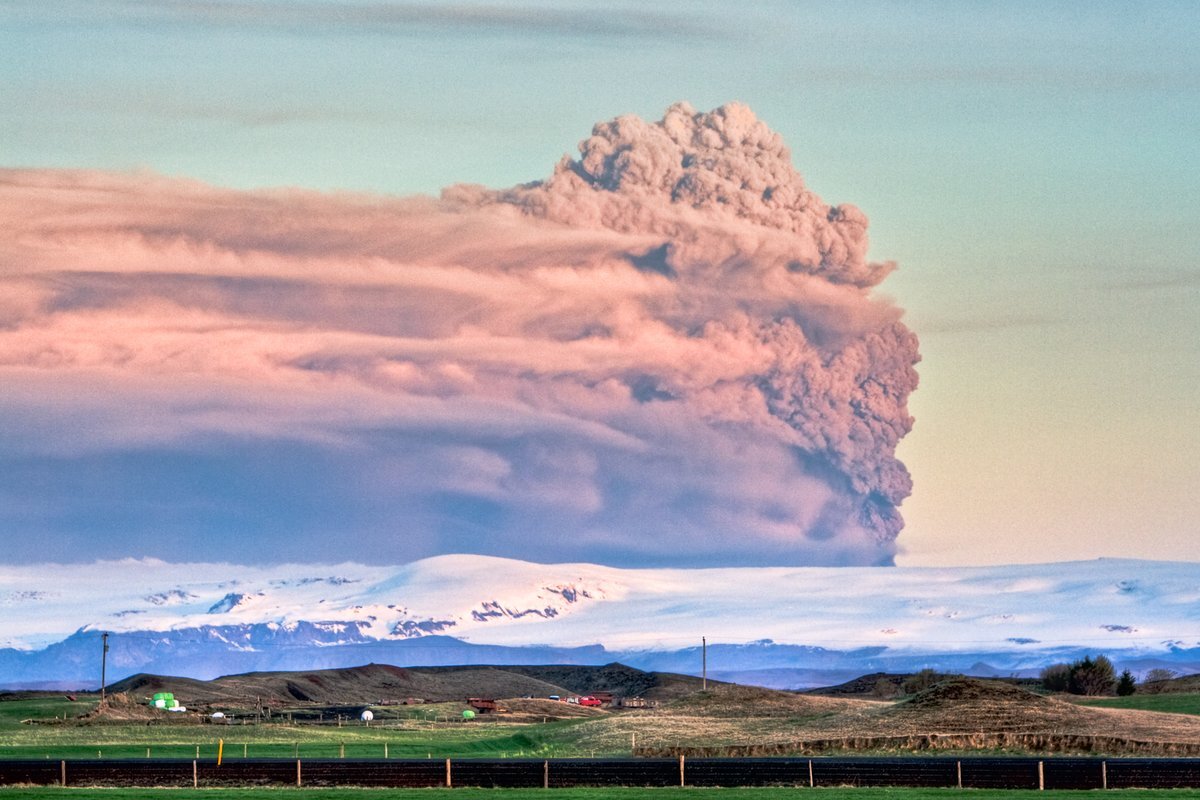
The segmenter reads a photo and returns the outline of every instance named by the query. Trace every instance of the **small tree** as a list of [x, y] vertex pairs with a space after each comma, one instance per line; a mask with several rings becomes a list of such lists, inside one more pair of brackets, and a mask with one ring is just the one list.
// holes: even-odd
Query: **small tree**
[[1110, 660], [1106, 656], [1100, 655], [1093, 659], [1088, 656], [1081, 660], [1073, 663], [1070, 667], [1068, 691], [1072, 693], [1093, 696], [1108, 694], [1112, 693], [1116, 682], [1115, 670]]
[[1155, 668], [1148, 671], [1143, 678], [1142, 687], [1144, 692], [1151, 693], [1156, 693], [1160, 692], [1165, 688], [1165, 684], [1177, 676], [1177, 673], [1173, 670], [1165, 668]]
[[914, 674], [909, 676], [903, 681], [902, 689], [905, 694], [914, 694], [929, 688], [947, 677], [929, 668], [925, 668]]
[[1053, 692], [1064, 692], [1068, 690], [1070, 676], [1071, 666], [1065, 663], [1060, 663], [1047, 666], [1040, 672], [1040, 679], [1045, 690]]
[[1129, 696], [1135, 693], [1136, 689], [1136, 685], [1135, 680], [1131, 672], [1126, 668], [1121, 674], [1116, 685], [1116, 691], [1118, 696]]

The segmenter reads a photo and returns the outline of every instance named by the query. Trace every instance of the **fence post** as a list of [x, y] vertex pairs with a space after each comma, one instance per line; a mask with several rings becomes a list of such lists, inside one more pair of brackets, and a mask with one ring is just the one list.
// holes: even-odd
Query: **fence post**
[[685, 757], [682, 753], [679, 757], [679, 774], [680, 786], [682, 787], [686, 785], [685, 778]]
[[1038, 790], [1043, 792], [1044, 788], [1044, 762], [1040, 760], [1038, 762]]
[[811, 757], [808, 761], [808, 765], [809, 783], [810, 788], [815, 787], [813, 764]]
[[1102, 784], [1102, 789], [1108, 789], [1107, 772], [1107, 760], [1101, 762]]
[[194, 789], [198, 788], [198, 770], [197, 761], [193, 760], [193, 787]]
[[447, 758], [445, 762], [445, 784], [447, 788], [452, 788], [451, 758]]
[[300, 759], [297, 759], [296, 764], [296, 786], [299, 787], [302, 785], [301, 768], [301, 763]]
[[962, 773], [962, 767], [961, 760], [956, 762], [957, 780], [957, 788], [961, 790], [963, 788]]
[[67, 785], [66, 768], [66, 761], [62, 760], [60, 763], [60, 780], [61, 786], [65, 787]]
[[548, 760], [545, 760], [543, 767], [543, 788], [549, 789], [549, 765]]

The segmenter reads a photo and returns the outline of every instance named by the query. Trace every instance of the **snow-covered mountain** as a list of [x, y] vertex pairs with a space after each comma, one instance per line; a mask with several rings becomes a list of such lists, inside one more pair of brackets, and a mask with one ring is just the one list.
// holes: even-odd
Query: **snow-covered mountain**
[[435, 557], [396, 568], [356, 564], [249, 567], [224, 564], [171, 564], [155, 560], [124, 560], [85, 564], [0, 567], [0, 679], [1, 684], [37, 679], [95, 681], [99, 632], [111, 631], [110, 676], [150, 671], [206, 677], [248, 669], [328, 667], [378, 661], [406, 664], [596, 662], [619, 660], [647, 668], [697, 671], [699, 638], [708, 637], [710, 669], [728, 675], [754, 670], [761, 682], [803, 684], [807, 672], [847, 673], [932, 666], [946, 669], [1007, 672], [1028, 671], [1080, 651], [1113, 653], [1134, 666], [1166, 663], [1189, 669], [1200, 662], [1200, 563], [1117, 560], [971, 568], [854, 567], [836, 568], [622, 569], [581, 563], [544, 565], [491, 557], [458, 555]]

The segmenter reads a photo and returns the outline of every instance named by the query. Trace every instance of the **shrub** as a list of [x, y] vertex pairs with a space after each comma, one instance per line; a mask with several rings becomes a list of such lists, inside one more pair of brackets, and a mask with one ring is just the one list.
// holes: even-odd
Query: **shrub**
[[915, 694], [929, 688], [945, 679], [948, 677], [929, 668], [925, 668], [914, 674], [909, 676], [903, 681], [902, 690], [905, 694]]
[[1044, 688], [1049, 691], [1062, 692], [1093, 696], [1113, 693], [1116, 683], [1116, 674], [1111, 662], [1106, 656], [1100, 655], [1094, 658], [1087, 656], [1070, 664], [1062, 663], [1050, 665], [1043, 669], [1040, 676]]
[[1068, 691], [1075, 694], [1094, 696], [1112, 693], [1116, 682], [1115, 671], [1111, 662], [1106, 656], [1100, 655], [1093, 659], [1089, 656], [1071, 665]]
[[1142, 682], [1143, 691], [1150, 693], [1156, 693], [1160, 692], [1164, 689], [1167, 682], [1175, 678], [1178, 674], [1173, 670], [1165, 668], [1155, 668], [1148, 671], [1145, 675]]
[[1071, 665], [1064, 663], [1048, 665], [1040, 672], [1040, 678], [1043, 686], [1047, 691], [1058, 692], [1065, 692], [1069, 690]]

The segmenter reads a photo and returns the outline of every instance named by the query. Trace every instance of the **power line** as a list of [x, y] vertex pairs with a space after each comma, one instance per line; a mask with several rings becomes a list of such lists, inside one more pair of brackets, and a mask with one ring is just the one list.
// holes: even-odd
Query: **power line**
[[108, 639], [110, 634], [104, 631], [101, 636], [103, 644], [102, 651], [101, 690], [100, 705], [104, 707], [106, 696], [106, 665], [107, 655], [109, 651], [109, 646]]

